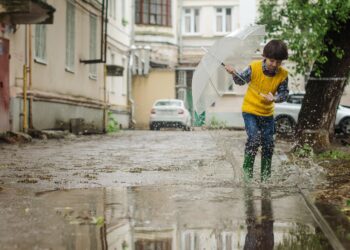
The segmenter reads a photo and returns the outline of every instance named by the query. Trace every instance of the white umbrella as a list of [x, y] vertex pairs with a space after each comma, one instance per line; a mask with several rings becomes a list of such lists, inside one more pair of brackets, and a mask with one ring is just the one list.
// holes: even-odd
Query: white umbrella
[[224, 68], [224, 64], [231, 64], [239, 72], [246, 68], [259, 48], [265, 33], [265, 27], [262, 25], [252, 25], [232, 33], [217, 41], [207, 52], [203, 57], [195, 70], [192, 81], [192, 93], [194, 109], [197, 115], [201, 114], [220, 97], [223, 93], [227, 91], [232, 82], [231, 75], [227, 74]]

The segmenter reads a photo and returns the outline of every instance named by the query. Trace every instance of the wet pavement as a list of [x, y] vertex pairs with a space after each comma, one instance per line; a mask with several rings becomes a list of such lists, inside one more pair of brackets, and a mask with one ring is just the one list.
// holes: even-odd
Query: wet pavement
[[91, 136], [61, 140], [37, 141], [29, 144], [13, 145], [0, 145], [0, 208], [0, 241], [1, 249], [186, 249], [279, 249], [304, 249], [301, 244], [320, 249], [330, 249], [295, 185], [312, 188], [319, 178], [313, 165], [303, 168], [287, 159], [285, 152], [292, 146], [287, 143], [277, 143], [271, 181], [263, 186], [259, 182], [259, 158], [255, 164], [256, 178], [250, 185], [244, 185], [241, 179], [241, 168], [245, 137], [244, 131], [124, 131], [112, 136]]
[[[12, 205], [2, 204], [1, 218], [8, 217], [1, 225], [2, 249], [273, 249], [273, 245], [282, 249], [292, 249], [292, 235], [298, 233], [312, 240], [312, 244], [318, 247], [312, 249], [330, 249], [321, 244], [322, 234], [316, 234], [316, 225], [299, 194], [292, 194], [279, 190], [244, 188], [233, 188], [226, 184], [226, 187], [168, 186], [164, 187], [147, 186], [111, 188], [77, 189], [40, 193], [32, 196], [24, 191], [20, 194], [26, 198]], [[19, 190], [5, 190], [1, 196], [6, 199], [18, 194]]]

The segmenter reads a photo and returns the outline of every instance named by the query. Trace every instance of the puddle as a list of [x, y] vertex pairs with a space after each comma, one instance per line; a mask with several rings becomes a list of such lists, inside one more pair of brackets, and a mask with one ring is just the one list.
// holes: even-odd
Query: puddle
[[350, 249], [350, 223], [349, 218], [336, 207], [332, 204], [319, 201], [315, 204], [326, 220], [330, 226], [334, 231], [337, 237], [341, 242], [345, 248], [346, 249]]
[[0, 234], [2, 249], [136, 249], [162, 250], [175, 249], [192, 250], [203, 249], [331, 249], [306, 207], [300, 194], [275, 189], [237, 188], [186, 186], [141, 187], [79, 189], [53, 191], [38, 193], [34, 196], [21, 190], [23, 198], [19, 201], [14, 198], [18, 190], [5, 188], [0, 194], [1, 218]]

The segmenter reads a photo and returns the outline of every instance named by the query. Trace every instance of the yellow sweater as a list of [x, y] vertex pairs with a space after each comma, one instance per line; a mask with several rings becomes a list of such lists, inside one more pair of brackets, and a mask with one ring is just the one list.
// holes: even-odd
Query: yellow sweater
[[242, 110], [244, 112], [260, 116], [269, 116], [273, 115], [274, 109], [274, 103], [266, 101], [263, 96], [259, 93], [268, 94], [270, 91], [274, 96], [279, 86], [288, 76], [288, 71], [281, 67], [280, 66], [275, 76], [271, 77], [267, 76], [263, 73], [262, 64], [263, 63], [260, 59], [259, 61], [254, 61], [250, 64], [252, 71], [251, 77], [251, 81], [249, 85], [243, 101]]

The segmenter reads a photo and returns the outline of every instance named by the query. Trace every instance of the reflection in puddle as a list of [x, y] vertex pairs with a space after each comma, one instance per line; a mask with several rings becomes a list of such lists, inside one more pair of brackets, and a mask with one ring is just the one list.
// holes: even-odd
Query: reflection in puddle
[[266, 188], [262, 189], [262, 194], [260, 200], [260, 212], [256, 211], [254, 204], [253, 194], [253, 190], [247, 187], [244, 191], [245, 191], [246, 216], [246, 222], [247, 232], [245, 240], [244, 249], [273, 249], [274, 245], [274, 240], [273, 225], [274, 221], [272, 208], [271, 195], [270, 191]]
[[[189, 187], [133, 187], [117, 188], [83, 189], [42, 193], [35, 197], [30, 213], [33, 219], [28, 222], [28, 227], [36, 229], [36, 236], [40, 234], [43, 239], [34, 238], [31, 234], [26, 238], [18, 231], [13, 241], [7, 240], [5, 246], [9, 246], [15, 242], [18, 249], [33, 248], [97, 249], [167, 250], [174, 249], [188, 250], [219, 249], [225, 250], [234, 249], [330, 249], [316, 228], [313, 220], [302, 199], [297, 193], [293, 194], [277, 190], [245, 188], [207, 188], [193, 186]], [[23, 228], [25, 232], [29, 228]], [[24, 243], [18, 243], [21, 239]]]
[[291, 230], [288, 235], [285, 235], [282, 241], [283, 242], [279, 242], [276, 248], [277, 250], [294, 249], [292, 250], [317, 249], [333, 249], [326, 240], [323, 234], [319, 232], [315, 232], [314, 228], [309, 227], [306, 225], [301, 224], [297, 224], [296, 228]]
[[[108, 245], [113, 249], [120, 249], [122, 244], [129, 246], [133, 249], [140, 250], [147, 249], [151, 250], [156, 249], [166, 250], [171, 249], [193, 250], [200, 249], [275, 249], [297, 249], [287, 247], [302, 244], [304, 250], [308, 241], [304, 239], [314, 239], [315, 231], [314, 222], [304, 204], [303, 200], [296, 194], [287, 196], [281, 191], [272, 192], [268, 189], [237, 188], [233, 189], [212, 188], [202, 189], [194, 188], [183, 190], [133, 187], [123, 191], [113, 189], [106, 189], [106, 196], [108, 202], [112, 204], [122, 201], [122, 203], [112, 206], [107, 206], [106, 214]], [[311, 240], [313, 249], [324, 249], [319, 241]], [[114, 221], [120, 221], [121, 218], [129, 218], [116, 227], [112, 227]], [[301, 238], [303, 242], [298, 242]], [[302, 227], [303, 231], [298, 230]]]

